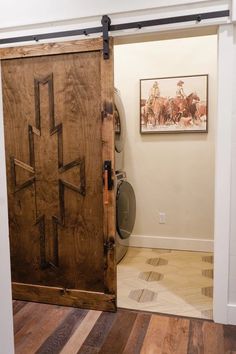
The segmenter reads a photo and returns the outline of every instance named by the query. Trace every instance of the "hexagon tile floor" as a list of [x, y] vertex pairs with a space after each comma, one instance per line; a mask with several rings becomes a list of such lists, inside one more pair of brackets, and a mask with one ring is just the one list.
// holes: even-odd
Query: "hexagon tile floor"
[[213, 257], [212, 253], [185, 251], [181, 251], [157, 249], [139, 248], [130, 247], [126, 255], [118, 265], [118, 307], [147, 311], [178, 315], [201, 318], [212, 319], [213, 276]]

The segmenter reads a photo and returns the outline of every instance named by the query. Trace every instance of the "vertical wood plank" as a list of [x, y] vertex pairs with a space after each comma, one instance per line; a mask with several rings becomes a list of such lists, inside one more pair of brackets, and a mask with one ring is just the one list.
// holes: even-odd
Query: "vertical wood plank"
[[79, 352], [80, 354], [85, 353], [89, 350], [92, 352], [92, 348], [94, 348], [94, 352], [99, 351], [105, 340], [113, 324], [117, 317], [117, 313], [109, 313], [103, 312], [95, 324], [89, 335], [86, 339]]
[[[101, 108], [103, 121], [102, 126], [102, 145], [103, 143], [102, 151], [103, 161], [110, 160], [112, 164], [113, 174], [113, 178], [114, 180], [115, 162], [114, 127], [113, 104], [114, 88], [113, 65], [113, 41], [110, 37], [110, 57], [107, 61], [103, 59], [103, 54], [101, 51]], [[116, 230], [115, 225], [115, 195], [114, 188], [107, 193], [104, 188], [104, 239], [104, 243], [111, 242], [111, 244], [115, 244], [115, 234]], [[105, 292], [116, 294], [117, 289], [116, 278], [116, 272], [115, 249], [111, 248], [106, 250], [104, 255], [105, 267], [104, 277], [105, 283]], [[106, 205], [106, 199], [108, 196], [108, 202]]]
[[140, 313], [142, 314], [138, 314], [136, 319], [132, 330], [125, 348], [123, 352], [123, 354], [139, 354], [143, 344], [143, 341], [145, 337], [146, 333], [151, 317], [151, 315]]
[[101, 313], [100, 311], [89, 311], [88, 313], [80, 325], [70, 338], [61, 351], [60, 354], [76, 354], [79, 350], [95, 324]]
[[206, 322], [206, 320], [203, 324], [202, 328], [203, 336], [204, 349], [204, 353], [211, 354], [220, 354], [224, 353], [224, 339], [223, 326], [219, 324], [216, 324], [212, 322]]
[[164, 339], [163, 348], [163, 352], [167, 354], [187, 354], [188, 346], [189, 334], [189, 330], [190, 320], [188, 319], [176, 317], [170, 317], [169, 321], [168, 330]]
[[188, 354], [204, 354], [203, 331], [202, 333], [203, 321], [197, 320], [190, 320], [189, 339], [188, 350]]
[[15, 314], [20, 311], [23, 307], [27, 305], [27, 302], [25, 301], [13, 301], [13, 315], [17, 315]]
[[163, 354], [161, 353], [170, 354], [187, 354], [188, 345], [189, 327], [189, 320], [182, 318], [162, 316], [153, 315], [150, 322], [147, 333], [141, 352], [143, 354]]
[[119, 354], [123, 353], [123, 351], [125, 347], [131, 331], [135, 322], [137, 316], [136, 312], [119, 310], [121, 311], [118, 312], [117, 318], [112, 327], [110, 332], [107, 337], [106, 340], [100, 350], [100, 353], [105, 354], [109, 354], [114, 353]]
[[38, 349], [35, 354], [48, 354], [52, 353], [55, 354], [60, 353], [61, 350], [65, 345], [71, 336], [78, 327], [87, 314], [88, 312], [87, 310], [75, 309], [67, 315], [65, 319], [55, 330], [42, 344]]
[[35, 308], [35, 304], [26, 302], [26, 305], [18, 312], [14, 315], [14, 334], [16, 335], [18, 331], [20, 331], [24, 326], [31, 318], [32, 314], [35, 314], [33, 313], [37, 312], [37, 308]]
[[236, 326], [230, 325], [226, 325], [228, 326], [223, 326], [224, 336], [224, 349], [227, 354], [228, 352], [234, 354], [236, 353]]
[[141, 354], [162, 354], [162, 351], [164, 339], [167, 332], [168, 325], [169, 321], [169, 317], [165, 316], [152, 315], [143, 344], [142, 348], [141, 349]]
[[21, 329], [15, 336], [16, 354], [35, 353], [37, 350], [46, 339], [54, 330], [56, 326], [57, 326], [64, 320], [68, 313], [72, 311], [70, 308], [55, 306], [39, 304], [30, 315], [29, 320]]

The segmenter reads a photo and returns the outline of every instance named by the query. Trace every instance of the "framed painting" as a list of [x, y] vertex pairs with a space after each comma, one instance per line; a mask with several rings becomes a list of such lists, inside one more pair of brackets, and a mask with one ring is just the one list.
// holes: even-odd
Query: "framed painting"
[[190, 133], [195, 132], [208, 133], [208, 75], [193, 75], [191, 76], [171, 77], [144, 79], [140, 79], [140, 133], [144, 134], [149, 133]]

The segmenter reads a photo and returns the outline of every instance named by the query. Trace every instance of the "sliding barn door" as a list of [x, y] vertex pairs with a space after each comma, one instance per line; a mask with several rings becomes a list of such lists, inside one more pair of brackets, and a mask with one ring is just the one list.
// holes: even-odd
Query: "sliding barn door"
[[107, 310], [116, 310], [116, 269], [114, 253], [115, 225], [114, 189], [108, 190], [108, 183], [103, 181], [108, 177], [108, 172], [104, 172], [104, 163], [109, 160], [113, 169], [114, 159], [113, 94], [113, 70], [112, 47], [110, 45], [110, 60], [104, 60], [102, 53], [102, 39], [87, 40], [0, 50], [2, 78], [8, 193], [13, 297], [18, 299]]

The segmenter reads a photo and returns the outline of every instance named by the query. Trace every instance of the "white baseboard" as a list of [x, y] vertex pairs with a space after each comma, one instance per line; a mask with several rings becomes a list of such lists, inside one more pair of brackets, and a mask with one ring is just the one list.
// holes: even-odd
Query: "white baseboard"
[[236, 304], [228, 304], [227, 308], [228, 310], [228, 324], [235, 325], [236, 325]]
[[213, 252], [214, 246], [214, 241], [209, 239], [199, 239], [179, 237], [157, 236], [136, 235], [132, 235], [129, 239], [129, 245], [135, 247], [158, 248], [170, 249], [183, 250], [198, 251], [209, 252]]

